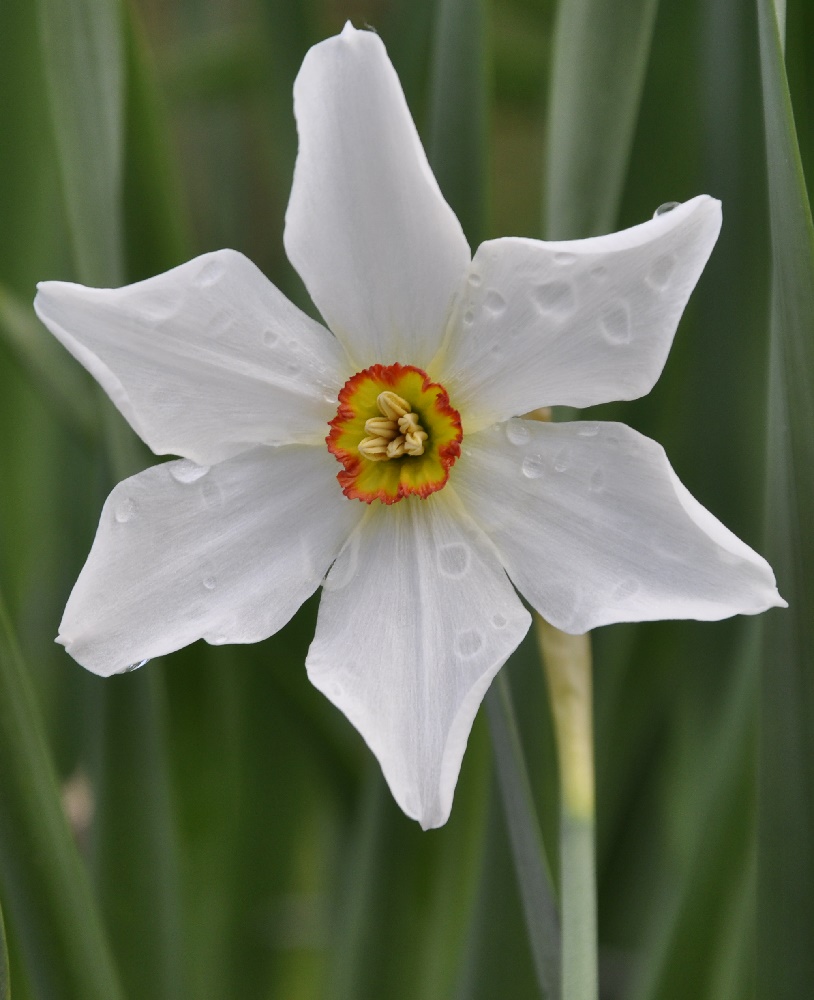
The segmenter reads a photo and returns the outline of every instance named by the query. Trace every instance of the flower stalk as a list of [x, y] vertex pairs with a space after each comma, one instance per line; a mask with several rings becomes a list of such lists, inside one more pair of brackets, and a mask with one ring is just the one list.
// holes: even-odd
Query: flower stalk
[[598, 992], [596, 877], [595, 862], [595, 795], [592, 710], [591, 650], [589, 634], [569, 635], [553, 627], [535, 614], [536, 631], [542, 656], [552, 710], [558, 753], [560, 784], [560, 891], [562, 915], [562, 1000], [596, 1000]]

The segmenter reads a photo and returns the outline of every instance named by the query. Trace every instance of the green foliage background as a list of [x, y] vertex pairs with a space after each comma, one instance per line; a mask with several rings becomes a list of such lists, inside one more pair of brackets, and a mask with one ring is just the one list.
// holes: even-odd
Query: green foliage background
[[814, 170], [814, 9], [803, 0], [703, 0], [292, 0], [4, 0], [0, 14], [0, 1000], [220, 1000], [481, 999], [555, 996], [556, 939], [546, 873], [557, 870], [557, 778], [546, 696], [533, 640], [514, 655], [474, 728], [448, 826], [425, 834], [397, 810], [357, 733], [306, 681], [303, 663], [317, 608], [311, 600], [282, 633], [252, 648], [195, 646], [129, 675], [102, 681], [81, 669], [52, 643], [67, 595], [87, 554], [103, 500], [114, 481], [151, 463], [150, 457], [89, 379], [36, 322], [30, 305], [37, 279], [58, 278], [103, 285], [145, 278], [206, 250], [229, 246], [245, 251], [298, 305], [311, 307], [282, 250], [282, 224], [297, 146], [290, 87], [306, 49], [344, 24], [372, 25], [387, 44], [440, 182], [473, 243], [500, 234], [575, 238], [636, 224], [664, 202], [707, 192], [724, 201], [723, 234], [682, 323], [663, 377], [648, 398], [598, 410], [659, 439], [693, 495], [772, 562], [791, 609], [723, 623], [663, 623], [602, 628], [594, 635], [601, 987], [607, 1000], [803, 1000], [814, 983], [814, 526], [814, 243], [806, 184]]

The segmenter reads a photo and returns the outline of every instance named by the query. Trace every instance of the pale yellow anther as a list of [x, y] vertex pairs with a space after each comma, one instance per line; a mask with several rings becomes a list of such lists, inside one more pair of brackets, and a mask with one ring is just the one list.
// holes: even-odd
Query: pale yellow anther
[[366, 437], [359, 443], [358, 448], [359, 453], [370, 460], [377, 461], [387, 460], [387, 450], [390, 442], [385, 437]]
[[398, 423], [398, 428], [401, 433], [405, 435], [413, 433], [421, 428], [416, 414], [412, 412], [408, 412], [399, 418]]
[[410, 412], [410, 404], [395, 393], [391, 391], [384, 391], [377, 396], [377, 404], [380, 411], [384, 416], [390, 420], [397, 420], [401, 417]]
[[405, 440], [404, 436], [399, 436], [390, 442], [387, 449], [387, 458], [393, 458], [402, 457], [405, 453]]
[[369, 418], [365, 423], [365, 433], [374, 437], [379, 437], [391, 440], [398, 436], [399, 429], [395, 421], [382, 417]]
[[421, 456], [424, 452], [424, 442], [428, 440], [428, 435], [421, 426], [418, 415], [411, 411], [410, 404], [392, 391], [383, 391], [377, 398], [377, 406], [383, 416], [368, 418], [365, 423], [365, 433], [371, 436], [363, 438], [358, 447], [359, 453], [369, 460], [381, 461], [405, 456]]

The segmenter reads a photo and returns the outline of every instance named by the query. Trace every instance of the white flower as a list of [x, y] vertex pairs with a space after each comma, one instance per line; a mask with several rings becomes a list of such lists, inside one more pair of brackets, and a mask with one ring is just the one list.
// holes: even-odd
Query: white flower
[[306, 667], [311, 681], [350, 719], [375, 753], [398, 804], [426, 828], [445, 823], [471, 724], [490, 681], [527, 631], [530, 619], [514, 588], [554, 626], [576, 633], [612, 622], [684, 617], [711, 620], [782, 605], [769, 565], [697, 503], [676, 478], [660, 445], [616, 423], [542, 424], [515, 416], [554, 403], [580, 407], [647, 394], [661, 372], [680, 316], [720, 231], [720, 205], [703, 195], [628, 231], [583, 241], [551, 243], [509, 238], [485, 242], [474, 257], [428, 166], [394, 70], [377, 35], [348, 27], [309, 51], [294, 88], [300, 147], [286, 223], [285, 247], [331, 332], [299, 311], [243, 255], [227, 250], [204, 255], [153, 279], [112, 291], [53, 281], [41, 284], [35, 306], [43, 322], [96, 378], [153, 452], [183, 456], [118, 484], [105, 505], [92, 551], [67, 604], [58, 641], [85, 667], [105, 676], [203, 638], [212, 644], [258, 642], [279, 630], [321, 583], [324, 591]]

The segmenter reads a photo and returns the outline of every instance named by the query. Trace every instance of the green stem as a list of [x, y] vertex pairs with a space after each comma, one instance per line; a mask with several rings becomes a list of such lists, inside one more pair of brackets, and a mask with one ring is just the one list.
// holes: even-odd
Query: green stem
[[560, 823], [562, 938], [562, 1000], [598, 1000], [596, 877], [595, 864], [595, 805], [590, 638], [586, 635], [572, 636], [559, 631], [535, 615], [538, 639], [543, 659], [554, 721], [559, 761], [561, 816]]

